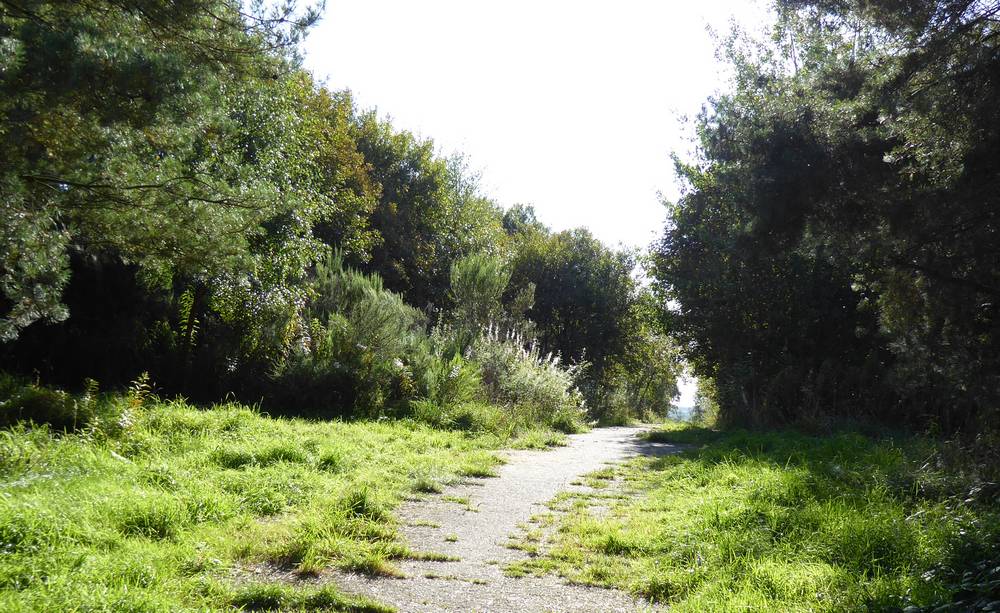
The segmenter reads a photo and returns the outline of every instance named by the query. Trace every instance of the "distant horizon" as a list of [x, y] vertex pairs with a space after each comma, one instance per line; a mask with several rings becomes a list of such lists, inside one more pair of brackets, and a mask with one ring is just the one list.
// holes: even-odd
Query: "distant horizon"
[[677, 383], [680, 395], [674, 404], [679, 408], [693, 408], [695, 404], [695, 399], [697, 391], [697, 379], [689, 375], [684, 375]]

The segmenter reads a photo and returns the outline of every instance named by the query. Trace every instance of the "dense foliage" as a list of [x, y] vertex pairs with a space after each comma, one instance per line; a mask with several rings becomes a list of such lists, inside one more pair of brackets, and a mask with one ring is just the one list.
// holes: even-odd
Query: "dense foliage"
[[1000, 396], [1000, 303], [997, 225], [1000, 136], [1000, 5], [994, 2], [947, 0], [911, 2], [782, 0], [772, 40], [758, 43], [735, 35], [725, 48], [735, 71], [733, 91], [715, 98], [697, 121], [699, 158], [678, 165], [688, 189], [672, 210], [666, 233], [657, 248], [656, 277], [660, 291], [678, 304], [666, 314], [701, 376], [715, 380], [722, 417], [734, 423], [771, 423], [845, 416], [899, 420], [949, 431], [978, 428], [996, 431]]
[[[693, 417], [706, 422], [826, 426], [843, 417], [909, 422], [933, 431], [981, 433], [972, 462], [953, 461], [973, 447], [906, 439], [687, 431], [659, 437], [713, 445], [591, 477], [591, 486], [623, 475], [648, 495], [613, 506], [605, 518], [570, 515], [553, 557], [531, 559], [515, 572], [559, 570], [575, 580], [623, 587], [688, 608], [884, 609], [939, 606], [996, 608], [997, 575], [996, 436], [1000, 429], [1000, 163], [1000, 2], [984, 0], [776, 0], [778, 19], [769, 42], [734, 35], [725, 48], [735, 73], [732, 91], [713, 99], [697, 121], [698, 156], [677, 166], [686, 186], [651, 257], [603, 244], [585, 229], [552, 231], [522, 204], [503, 209], [484, 194], [466, 161], [356, 105], [349, 92], [330, 92], [301, 67], [297, 46], [319, 12], [286, 0], [0, 0], [0, 370], [0, 417], [0, 609], [161, 610], [183, 608], [382, 610], [329, 588], [246, 584], [239, 570], [258, 563], [308, 574], [327, 568], [394, 574], [393, 560], [423, 556], [399, 543], [390, 509], [403, 497], [463, 476], [490, 476], [498, 459], [489, 450], [509, 443], [542, 448], [594, 421], [607, 424], [668, 413], [684, 356], [702, 381]], [[179, 397], [227, 405], [198, 409]]]
[[665, 415], [677, 392], [679, 356], [656, 313], [655, 301], [649, 289], [641, 285], [633, 275], [640, 264], [635, 252], [608, 248], [583, 229], [553, 233], [537, 222], [531, 208], [512, 208], [504, 217], [504, 224], [514, 239], [515, 248], [512, 264], [510, 299], [515, 304], [522, 295], [531, 295], [531, 307], [527, 312], [533, 324], [532, 329], [546, 347], [559, 353], [564, 360], [589, 364], [582, 384], [585, 395], [599, 417], [607, 421], [619, 421], [638, 411]]
[[[625, 352], [619, 339], [632, 295], [630, 255], [609, 250], [582, 233], [561, 248], [553, 267], [585, 267], [587, 280], [568, 274], [538, 279], [530, 244], [509, 222], [529, 210], [517, 207], [507, 214], [480, 192], [477, 176], [460, 155], [442, 156], [430, 140], [419, 138], [356, 106], [348, 92], [330, 92], [299, 66], [297, 43], [319, 15], [312, 7], [227, 0], [189, 0], [181, 3], [103, 0], [81, 3], [36, 0], [0, 4], [0, 41], [4, 50], [0, 76], [0, 188], [5, 208], [0, 222], [3, 250], [0, 266], [0, 360], [5, 368], [76, 388], [89, 378], [119, 388], [146, 371], [161, 391], [210, 402], [230, 394], [271, 407], [344, 416], [407, 412], [412, 401], [436, 395], [434, 379], [479, 346], [487, 329], [503, 329], [505, 351], [542, 371], [561, 370], [548, 393], [581, 401], [570, 389], [578, 383], [562, 365], [590, 360], [598, 373]], [[499, 401], [491, 383], [462, 401]], [[525, 379], [517, 398], [540, 398]], [[670, 400], [673, 370], [666, 369], [665, 397]], [[539, 237], [555, 236], [531, 218]], [[544, 323], [539, 346], [532, 318]], [[572, 329], [590, 330], [585, 338], [566, 335]], [[510, 281], [513, 269], [522, 270], [516, 288]]]

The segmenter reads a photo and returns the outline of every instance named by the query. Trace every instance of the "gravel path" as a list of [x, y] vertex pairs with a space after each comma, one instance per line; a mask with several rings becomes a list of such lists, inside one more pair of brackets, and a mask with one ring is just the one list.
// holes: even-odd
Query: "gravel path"
[[[474, 480], [447, 489], [442, 496], [406, 503], [399, 510], [403, 536], [414, 550], [439, 552], [460, 558], [455, 562], [406, 561], [399, 566], [407, 578], [378, 578], [342, 573], [331, 578], [346, 592], [366, 595], [397, 607], [403, 612], [476, 611], [495, 613], [646, 611], [652, 607], [619, 591], [564, 584], [558, 577], [507, 578], [501, 569], [509, 563], [525, 558], [527, 554], [506, 547], [507, 539], [518, 532], [518, 525], [547, 510], [544, 504], [560, 492], [584, 488], [571, 484], [577, 477], [638, 454], [661, 455], [678, 451], [676, 446], [660, 443], [648, 443], [635, 437], [643, 428], [622, 427], [598, 429], [584, 434], [570, 436], [568, 446], [545, 451], [508, 451], [508, 463], [500, 467], [498, 478]], [[443, 499], [447, 497], [468, 499], [468, 505]]]

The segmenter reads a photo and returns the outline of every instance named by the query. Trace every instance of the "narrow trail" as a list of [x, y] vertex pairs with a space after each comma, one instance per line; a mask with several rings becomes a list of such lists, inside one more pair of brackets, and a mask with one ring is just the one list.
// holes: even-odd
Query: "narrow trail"
[[[336, 574], [332, 579], [346, 592], [366, 595], [397, 607], [401, 612], [478, 611], [494, 613], [554, 611], [567, 612], [649, 611], [650, 605], [615, 590], [569, 585], [557, 577], [506, 577], [502, 568], [512, 562], [526, 558], [528, 554], [507, 547], [508, 537], [517, 535], [519, 525], [547, 509], [544, 504], [560, 492], [588, 489], [571, 483], [584, 474], [637, 455], [665, 455], [680, 450], [674, 445], [646, 442], [636, 437], [644, 428], [620, 427], [600, 429], [569, 437], [569, 445], [546, 451], [510, 451], [496, 478], [480, 479], [447, 488], [443, 495], [404, 504], [399, 510], [403, 536], [414, 550], [440, 552], [460, 559], [452, 562], [408, 561], [399, 565], [407, 578], [376, 578], [351, 574]], [[467, 504], [454, 502], [458, 499], [467, 499]]]

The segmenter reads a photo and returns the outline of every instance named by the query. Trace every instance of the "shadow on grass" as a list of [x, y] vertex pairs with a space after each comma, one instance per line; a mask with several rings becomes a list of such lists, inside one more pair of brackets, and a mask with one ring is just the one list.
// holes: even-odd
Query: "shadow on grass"
[[651, 443], [665, 443], [679, 445], [703, 445], [715, 442], [725, 437], [724, 433], [717, 430], [691, 425], [687, 426], [678, 426], [671, 424], [660, 429], [648, 431], [640, 437], [645, 441]]
[[[904, 435], [873, 437], [854, 431], [818, 436], [792, 431], [717, 431], [699, 427], [669, 424], [644, 436], [643, 444], [682, 451], [673, 457], [660, 457], [645, 464], [646, 478], [664, 504], [660, 524], [673, 517], [670, 508], [693, 498], [697, 530], [688, 523], [676, 526], [693, 540], [727, 550], [728, 559], [742, 559], [751, 570], [753, 590], [763, 589], [756, 574], [775, 574], [777, 566], [764, 570], [762, 559], [798, 559], [800, 563], [819, 564], [835, 577], [822, 587], [841, 593], [841, 604], [887, 610], [928, 610], [941, 606], [954, 610], [1000, 610], [1000, 500], [980, 493], [995, 491], [994, 484], [981, 482], [972, 467], [950, 465], [940, 459], [941, 443], [924, 437]], [[726, 579], [726, 570], [714, 578], [726, 591], [742, 572], [734, 572]], [[794, 583], [786, 576], [769, 576], [771, 584]], [[679, 485], [686, 478], [697, 484], [694, 488]], [[649, 597], [663, 596], [650, 588]]]

